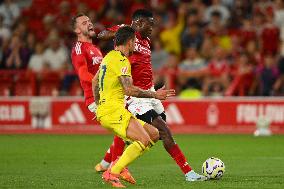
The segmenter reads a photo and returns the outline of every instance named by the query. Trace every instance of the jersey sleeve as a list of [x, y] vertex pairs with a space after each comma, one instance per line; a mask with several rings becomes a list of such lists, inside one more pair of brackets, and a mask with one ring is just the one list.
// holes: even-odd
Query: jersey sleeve
[[83, 81], [92, 82], [94, 75], [89, 72], [88, 71], [87, 63], [86, 59], [82, 53], [72, 52], [72, 56], [71, 57], [73, 66], [74, 66], [78, 74], [80, 80]]
[[116, 65], [114, 70], [115, 74], [119, 77], [120, 76], [131, 76], [131, 66], [129, 60], [125, 57], [120, 57], [122, 58], [117, 58], [116, 61], [115, 65]]

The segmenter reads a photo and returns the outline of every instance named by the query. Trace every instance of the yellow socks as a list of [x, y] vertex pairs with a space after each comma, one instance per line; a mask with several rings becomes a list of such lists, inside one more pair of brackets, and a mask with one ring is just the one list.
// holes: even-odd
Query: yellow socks
[[155, 144], [156, 143], [151, 140], [150, 141], [150, 144], [147, 146], [145, 151], [147, 150], [151, 150], [149, 149], [152, 148]]
[[122, 169], [128, 166], [128, 164], [129, 164], [140, 156], [146, 148], [140, 141], [135, 141], [126, 148], [122, 155], [116, 163], [111, 169], [111, 173], [118, 174], [122, 171]]

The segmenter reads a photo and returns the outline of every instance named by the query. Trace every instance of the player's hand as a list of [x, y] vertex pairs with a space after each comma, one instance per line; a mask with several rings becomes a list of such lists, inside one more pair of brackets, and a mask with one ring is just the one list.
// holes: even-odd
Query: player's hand
[[173, 89], [165, 89], [165, 86], [163, 86], [163, 87], [157, 90], [155, 94], [155, 98], [160, 100], [164, 100], [168, 98], [169, 97], [175, 96], [175, 90]]

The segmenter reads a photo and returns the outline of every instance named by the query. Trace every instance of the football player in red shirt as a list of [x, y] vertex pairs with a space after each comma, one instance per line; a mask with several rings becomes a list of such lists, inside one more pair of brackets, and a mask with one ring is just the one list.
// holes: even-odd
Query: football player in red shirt
[[[199, 181], [206, 180], [205, 177], [194, 172], [189, 165], [183, 153], [174, 140], [171, 132], [166, 123], [166, 116], [163, 105], [160, 100], [152, 99], [134, 98], [136, 97], [127, 96], [126, 101], [128, 110], [139, 119], [140, 119], [156, 127], [159, 131], [161, 139], [166, 150], [175, 161], [185, 175], [186, 181]], [[133, 14], [131, 27], [135, 29], [136, 33], [135, 49], [133, 55], [129, 57], [132, 72], [133, 84], [138, 87], [145, 90], [154, 90], [153, 75], [151, 63], [151, 57], [150, 40], [149, 38], [152, 32], [154, 24], [153, 14], [149, 11], [144, 9], [138, 9]], [[116, 137], [114, 139], [113, 155], [112, 162], [119, 156], [120, 156], [124, 148], [124, 142], [120, 138]], [[115, 26], [98, 34], [98, 38], [106, 40], [113, 38], [115, 33], [119, 28], [121, 26]], [[103, 167], [100, 163], [96, 167], [96, 171], [103, 171], [108, 167]]]
[[279, 52], [280, 36], [280, 31], [278, 27], [274, 24], [274, 20], [273, 13], [271, 13], [266, 16], [266, 18], [267, 22], [264, 25], [260, 35], [261, 43], [262, 55], [270, 54], [275, 55]]
[[[92, 88], [92, 81], [98, 70], [103, 57], [101, 52], [99, 48], [95, 46], [92, 42], [92, 38], [96, 36], [93, 25], [89, 18], [83, 14], [79, 14], [72, 18], [72, 22], [71, 22], [74, 33], [77, 35], [77, 41], [72, 49], [71, 55], [72, 63], [77, 73], [82, 87], [84, 92], [85, 101], [86, 105], [91, 112], [95, 114], [96, 112], [97, 106], [96, 106]], [[121, 174], [121, 178], [129, 182], [135, 182], [133, 178], [126, 168]], [[113, 147], [111, 146], [105, 156], [105, 160], [101, 162], [103, 162], [105, 166], [109, 166], [109, 162], [111, 162], [111, 156], [112, 158], [111, 152]], [[123, 149], [121, 153], [122, 155]]]
[[92, 90], [92, 80], [97, 72], [99, 68], [101, 61], [103, 57], [101, 52], [99, 48], [95, 46], [92, 42], [92, 38], [96, 36], [93, 25], [88, 17], [82, 14], [79, 14], [72, 19], [72, 25], [73, 29], [77, 36], [77, 40], [75, 44], [72, 49], [71, 54], [72, 63], [80, 80], [81, 86], [84, 92], [85, 102], [90, 111], [94, 112], [93, 111], [95, 107], [94, 98]]

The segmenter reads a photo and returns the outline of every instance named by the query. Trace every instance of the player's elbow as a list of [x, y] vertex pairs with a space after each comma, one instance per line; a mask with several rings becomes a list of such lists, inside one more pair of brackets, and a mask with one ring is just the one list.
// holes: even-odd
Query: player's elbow
[[97, 37], [99, 40], [109, 40], [115, 36], [111, 33], [114, 33], [106, 30], [105, 30], [101, 32], [100, 32]]
[[100, 40], [104, 40], [104, 31], [103, 31], [101, 32], [97, 35], [97, 38]]

